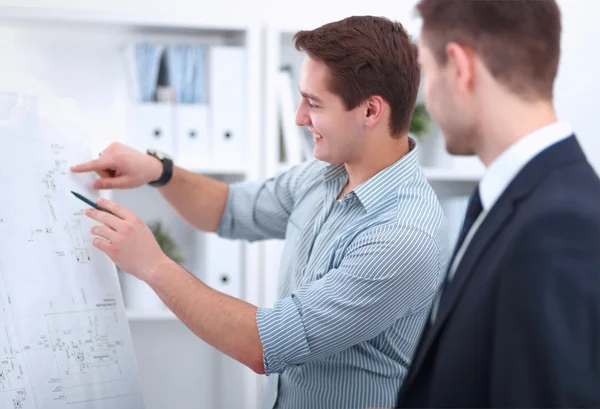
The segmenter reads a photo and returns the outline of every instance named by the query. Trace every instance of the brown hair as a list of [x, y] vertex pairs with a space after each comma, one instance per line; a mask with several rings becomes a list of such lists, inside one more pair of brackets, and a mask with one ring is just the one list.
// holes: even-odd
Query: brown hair
[[416, 7], [423, 20], [422, 34], [423, 40], [432, 51], [438, 63], [444, 65], [446, 61], [445, 47], [450, 42], [456, 42], [472, 49], [480, 55], [491, 74], [513, 92], [525, 99], [552, 99], [554, 82], [558, 69], [560, 54], [561, 14], [555, 0], [517, 0], [509, 1], [485, 0], [421, 0]]
[[310, 31], [299, 31], [294, 38], [296, 49], [307, 52], [310, 57], [324, 62], [331, 71], [329, 90], [340, 97], [348, 110], [354, 109], [372, 95], [380, 95], [391, 106], [390, 125], [391, 134], [395, 137], [408, 130], [418, 91], [420, 76], [416, 47], [401, 24], [382, 17], [364, 16], [355, 16], [331, 23]]

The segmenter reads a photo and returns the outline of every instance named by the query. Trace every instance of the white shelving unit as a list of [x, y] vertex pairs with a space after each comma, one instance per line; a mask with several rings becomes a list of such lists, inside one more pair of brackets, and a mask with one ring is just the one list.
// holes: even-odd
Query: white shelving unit
[[[244, 23], [239, 19], [213, 18], [206, 8], [194, 15], [162, 13], [158, 15], [129, 14], [15, 6], [0, 8], [0, 21], [3, 36], [8, 33], [8, 41], [1, 49], [13, 54], [3, 53], [8, 63], [22, 63], [22, 67], [36, 83], [24, 82], [20, 84], [29, 93], [39, 91], [76, 99], [89, 125], [92, 148], [97, 153], [112, 141], [127, 143], [130, 139], [127, 112], [131, 102], [122, 55], [123, 45], [145, 40], [171, 44], [181, 42], [208, 45], [235, 45], [245, 47], [244, 129], [247, 142], [243, 163], [222, 163], [209, 167], [199, 163], [190, 171], [210, 175], [229, 181], [255, 179], [263, 176], [260, 126], [262, 78], [261, 73], [262, 40], [260, 27]], [[127, 310], [141, 377], [146, 409], [207, 407], [227, 409], [233, 407], [255, 409], [259, 399], [259, 376], [203, 342], [184, 326], [173, 313], [157, 305], [153, 308]], [[143, 187], [135, 190], [106, 192], [108, 196], [132, 209], [145, 220], [158, 216], [165, 222], [188, 261], [186, 267], [202, 278], [207, 274], [200, 267], [204, 235], [185, 225], [152, 188]], [[243, 282], [242, 299], [258, 305], [261, 299], [260, 276], [263, 249], [260, 244], [240, 244], [243, 248]], [[231, 395], [229, 387], [233, 382], [238, 392]]]
[[[428, 180], [436, 192], [443, 206], [445, 200], [450, 199], [454, 200], [458, 197], [469, 197], [483, 176], [483, 172], [478, 169], [457, 169], [442, 167], [424, 167], [423, 170]], [[447, 214], [448, 219], [454, 219], [462, 216], [459, 210], [459, 214]]]
[[[292, 81], [294, 87], [294, 94], [296, 105], [300, 100], [300, 95], [297, 87], [301, 65], [304, 59], [304, 54], [296, 50], [293, 44], [293, 37], [296, 32], [303, 29], [311, 29], [311, 27], [285, 27], [270, 25], [265, 28], [265, 94], [264, 127], [266, 140], [265, 145], [265, 175], [269, 177], [274, 176], [288, 169], [296, 164], [285, 160], [283, 142], [280, 137], [277, 99], [278, 85], [276, 79], [281, 67], [291, 67]], [[284, 242], [280, 240], [270, 240], [265, 243], [265, 251], [268, 255], [264, 261], [264, 294], [263, 298], [265, 306], [272, 306], [277, 300], [277, 291], [280, 257]]]

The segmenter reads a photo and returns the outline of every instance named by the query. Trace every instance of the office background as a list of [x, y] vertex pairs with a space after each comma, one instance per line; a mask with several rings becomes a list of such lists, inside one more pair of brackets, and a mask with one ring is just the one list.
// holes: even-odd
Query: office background
[[[295, 30], [314, 28], [324, 23], [357, 14], [383, 15], [401, 21], [416, 37], [420, 24], [413, 11], [415, 0], [368, 2], [353, 0], [342, 3], [333, 1], [229, 0], [210, 2], [183, 0], [7, 0], [0, 2], [1, 73], [0, 89], [37, 93], [49, 93], [74, 99], [80, 108], [86, 135], [97, 153], [111, 141], [120, 141], [143, 149], [152, 146], [172, 152], [178, 165], [228, 181], [269, 177], [307, 157], [311, 142], [291, 123], [298, 96], [296, 88], [297, 76], [303, 56], [295, 51], [291, 41]], [[180, 323], [143, 284], [121, 273], [123, 294], [126, 302], [147, 408], [256, 408], [263, 379], [205, 344]], [[106, 194], [136, 211], [145, 221], [162, 223], [154, 229], [164, 244], [172, 240], [184, 266], [214, 287], [260, 306], [273, 304], [281, 241], [247, 245], [218, 239], [214, 235], [197, 233], [187, 226], [147, 187], [128, 192], [114, 192]], [[600, 55], [596, 52], [600, 29], [595, 21], [600, 5], [584, 0], [559, 0], [563, 16], [563, 50], [555, 97], [560, 118], [570, 120], [595, 168], [600, 172], [600, 117], [596, 112], [596, 99], [600, 92]], [[440, 134], [435, 129], [420, 138], [420, 160], [443, 203], [450, 225], [449, 245], [458, 227], [466, 198], [480, 178], [483, 169], [476, 159], [456, 159], [444, 154]]]

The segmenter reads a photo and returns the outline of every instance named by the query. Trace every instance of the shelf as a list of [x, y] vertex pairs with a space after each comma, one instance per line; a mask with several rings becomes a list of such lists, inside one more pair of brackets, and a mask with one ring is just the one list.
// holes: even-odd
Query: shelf
[[427, 167], [423, 169], [427, 178], [431, 182], [457, 182], [478, 183], [481, 179], [483, 175], [483, 172], [461, 169]]
[[175, 163], [175, 165], [180, 167], [190, 172], [198, 174], [209, 175], [219, 175], [238, 176], [242, 176], [242, 177], [246, 176], [246, 171], [242, 169], [237, 168], [206, 168], [191, 166], [186, 166], [185, 164], [181, 165]]
[[178, 321], [179, 319], [169, 310], [126, 310], [126, 315], [129, 321]]
[[172, 13], [152, 12], [139, 12], [134, 13], [93, 10], [73, 10], [51, 7], [2, 6], [0, 10], [0, 21], [17, 21], [41, 23], [69, 23], [73, 25], [89, 27], [91, 26], [126, 27], [150, 30], [154, 32], [171, 32], [175, 31], [183, 34], [214, 33], [225, 35], [235, 34], [246, 31], [250, 26], [243, 17], [235, 19], [229, 13], [226, 18], [220, 15], [198, 15], [194, 13], [187, 13], [176, 12]]

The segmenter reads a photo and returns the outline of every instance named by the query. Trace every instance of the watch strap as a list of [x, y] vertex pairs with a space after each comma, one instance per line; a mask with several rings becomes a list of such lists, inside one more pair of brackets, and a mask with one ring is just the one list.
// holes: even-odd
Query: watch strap
[[[171, 180], [173, 173], [173, 162], [170, 158], [165, 158], [161, 159], [157, 158], [156, 159], [161, 161], [163, 166], [163, 170], [161, 175], [159, 179], [148, 183], [151, 187], [160, 187], [164, 186]], [[153, 156], [155, 155], [150, 155]]]

